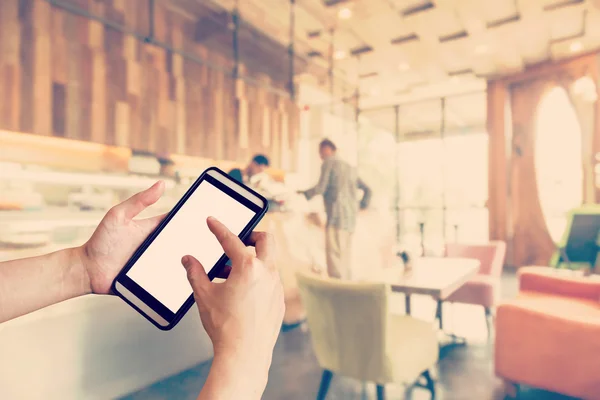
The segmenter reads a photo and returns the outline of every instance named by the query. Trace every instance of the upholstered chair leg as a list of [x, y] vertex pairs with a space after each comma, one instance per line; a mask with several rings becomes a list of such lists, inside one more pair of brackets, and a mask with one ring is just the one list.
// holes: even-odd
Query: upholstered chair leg
[[385, 400], [385, 386], [383, 385], [377, 384], [377, 400]]
[[361, 396], [361, 400], [368, 400], [367, 385], [366, 381], [365, 383], [364, 381], [362, 384]]
[[512, 399], [517, 399], [519, 396], [519, 385], [516, 383], [505, 379], [503, 382], [504, 388], [505, 398]]
[[317, 400], [325, 400], [328, 392], [333, 375], [333, 373], [326, 369], [323, 372], [319, 390], [317, 397]]
[[487, 307], [484, 308], [485, 312], [486, 322], [488, 336], [488, 340], [491, 338], [494, 324], [494, 317], [491, 308]]
[[436, 313], [436, 320], [437, 318], [439, 322], [439, 326], [440, 330], [443, 330], [443, 302], [442, 300], [438, 300], [437, 302]]
[[434, 398], [435, 400], [435, 383], [429, 370], [426, 370], [423, 374], [424, 377], [426, 381], [426, 387], [430, 392], [433, 400]]

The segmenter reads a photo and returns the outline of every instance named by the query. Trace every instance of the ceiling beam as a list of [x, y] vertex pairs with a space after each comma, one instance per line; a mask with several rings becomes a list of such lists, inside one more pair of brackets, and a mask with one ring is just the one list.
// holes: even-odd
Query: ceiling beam
[[195, 25], [194, 40], [199, 43], [201, 43], [216, 35], [230, 34], [230, 30], [228, 29], [228, 25], [231, 20], [230, 14], [224, 10], [209, 16], [204, 16], [197, 20]]

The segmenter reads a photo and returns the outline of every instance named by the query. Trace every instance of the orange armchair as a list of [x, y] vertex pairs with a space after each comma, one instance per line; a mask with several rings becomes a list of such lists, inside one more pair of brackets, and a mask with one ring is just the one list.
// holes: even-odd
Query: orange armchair
[[600, 280], [560, 276], [557, 271], [546, 267], [526, 267], [519, 270], [520, 290], [519, 295], [513, 300], [504, 303], [498, 307], [496, 319], [495, 363], [496, 375], [504, 379], [509, 395], [515, 395], [519, 384], [522, 384], [578, 398], [593, 400], [600, 399]]

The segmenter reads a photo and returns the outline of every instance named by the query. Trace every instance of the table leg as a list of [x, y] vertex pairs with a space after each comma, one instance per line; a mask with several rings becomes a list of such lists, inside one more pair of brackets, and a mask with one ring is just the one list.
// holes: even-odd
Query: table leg
[[443, 304], [442, 300], [437, 300], [436, 317], [439, 321], [439, 329], [443, 331], [443, 307], [442, 309]]
[[466, 339], [455, 335], [454, 332], [450, 333], [444, 332], [443, 327], [443, 322], [442, 311], [443, 301], [438, 299], [437, 303], [436, 314], [436, 318], [439, 319], [439, 325], [440, 331], [444, 338], [440, 342], [440, 353], [439, 358], [441, 359], [445, 357], [450, 351], [457, 347], [461, 347], [467, 345]]
[[411, 298], [410, 294], [406, 294], [405, 297], [405, 309], [406, 315], [411, 315]]

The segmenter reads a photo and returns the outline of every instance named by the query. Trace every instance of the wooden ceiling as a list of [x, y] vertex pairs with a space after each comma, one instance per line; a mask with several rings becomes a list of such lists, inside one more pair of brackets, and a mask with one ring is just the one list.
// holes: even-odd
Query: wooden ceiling
[[[484, 90], [486, 78], [522, 71], [526, 66], [550, 60], [559, 60], [600, 48], [600, 0], [296, 0], [295, 15], [295, 50], [304, 61], [302, 79], [320, 85], [329, 90], [327, 71], [329, 55], [334, 54], [335, 78], [334, 91], [337, 98], [350, 96], [358, 84], [360, 88], [360, 107], [366, 109], [389, 104], [409, 102], [432, 97]], [[289, 44], [290, 21], [289, 17], [290, 5], [287, 0], [211, 0], [213, 4], [229, 12], [238, 4], [242, 19], [285, 47]], [[482, 108], [482, 96], [473, 95], [447, 102], [447, 110], [452, 116], [447, 122], [458, 127], [485, 124], [485, 112], [476, 118], [471, 110]], [[429, 130], [439, 125], [439, 118], [430, 117], [433, 121], [413, 126], [414, 131]], [[191, 3], [205, 0], [172, 0]], [[438, 111], [429, 115], [440, 115], [439, 103], [435, 102]], [[283, 57], [282, 68], [287, 68]]]

